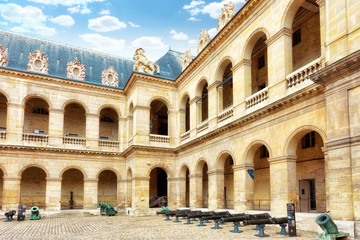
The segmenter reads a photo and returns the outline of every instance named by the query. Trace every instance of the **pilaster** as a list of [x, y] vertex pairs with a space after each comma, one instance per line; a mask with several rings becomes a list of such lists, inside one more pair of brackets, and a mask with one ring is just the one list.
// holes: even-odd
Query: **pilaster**
[[98, 179], [84, 179], [84, 209], [96, 209], [97, 207], [98, 201]]
[[99, 136], [99, 115], [97, 114], [93, 114], [87, 113], [86, 116], [86, 146], [92, 149], [96, 149], [98, 148]]
[[20, 198], [20, 186], [21, 178], [17, 177], [4, 177], [3, 180], [3, 191], [2, 210], [8, 211], [9, 210], [17, 209], [18, 207], [19, 202]]
[[46, 210], [49, 211], [59, 211], [61, 208], [61, 178], [47, 178], [46, 181]]
[[209, 185], [209, 210], [213, 210], [222, 209], [225, 207], [224, 190], [224, 170], [222, 169], [216, 169], [208, 171]]
[[245, 211], [253, 209], [254, 205], [254, 201], [253, 190], [254, 182], [253, 180], [248, 173], [247, 169], [253, 169], [253, 165], [251, 164], [238, 164], [240, 165], [233, 166], [234, 176], [234, 210], [240, 212], [245, 212]]

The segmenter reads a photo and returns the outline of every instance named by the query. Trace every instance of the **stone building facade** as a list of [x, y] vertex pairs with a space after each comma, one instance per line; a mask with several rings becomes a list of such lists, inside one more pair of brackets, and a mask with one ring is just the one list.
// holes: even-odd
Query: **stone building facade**
[[[230, 208], [240, 212], [251, 210], [270, 210], [273, 215], [286, 215], [286, 203], [294, 202], [299, 212], [323, 212], [329, 210], [335, 220], [360, 221], [360, 2], [341, 0], [250, 0], [220, 29], [218, 33], [182, 71], [181, 62], [182, 54], [172, 51], [151, 65], [160, 67], [160, 72], [144, 73], [132, 68], [136, 62], [66, 46], [51, 48], [55, 43], [1, 31], [0, 80], [0, 203], [2, 210], [14, 208], [20, 203], [49, 210], [69, 209], [70, 191], [73, 195], [74, 208], [96, 209], [98, 201], [130, 209], [137, 215], [148, 214], [149, 200], [159, 196], [167, 196], [170, 208], [184, 207], [218, 209]], [[51, 50], [66, 48], [71, 54], [65, 56]], [[67, 64], [76, 60], [79, 66], [67, 70]], [[88, 59], [101, 59], [101, 63], [93, 62]], [[32, 54], [37, 54], [37, 58], [31, 59]], [[31, 68], [26, 68], [30, 60]]]

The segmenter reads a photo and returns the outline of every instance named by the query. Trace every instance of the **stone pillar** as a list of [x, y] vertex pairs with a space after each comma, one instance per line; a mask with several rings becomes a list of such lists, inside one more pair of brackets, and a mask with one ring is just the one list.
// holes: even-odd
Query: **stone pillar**
[[268, 58], [268, 78], [269, 98], [273, 101], [278, 99], [284, 96], [286, 92], [287, 86], [286, 80], [286, 75], [290, 74], [293, 71], [292, 66], [293, 59], [292, 58], [292, 29], [283, 28], [271, 38], [266, 41], [267, 46]]
[[216, 87], [222, 82], [218, 81], [215, 81], [208, 86], [208, 115], [209, 129], [215, 129], [217, 125], [217, 116], [218, 112], [219, 104], [217, 96], [217, 89]]
[[23, 126], [24, 122], [23, 123], [24, 113], [24, 105], [20, 104], [8, 103], [7, 106], [7, 118], [6, 125], [7, 123], [6, 130], [6, 139], [8, 143], [17, 144], [21, 143], [22, 141]]
[[296, 156], [288, 155], [283, 155], [281, 156], [275, 156], [271, 158], [267, 158], [270, 166], [270, 184], [271, 212], [273, 216], [286, 216], [287, 212], [286, 203], [293, 203], [298, 206], [297, 188], [296, 167]]
[[245, 100], [247, 96], [248, 98], [251, 94], [251, 60], [243, 59], [237, 65], [233, 66], [232, 71], [233, 69], [233, 106], [234, 116], [241, 116], [245, 114], [246, 107]]
[[168, 177], [167, 179], [168, 183], [167, 190], [168, 203], [168, 207], [171, 209], [176, 209], [178, 205], [177, 198], [177, 188], [179, 184], [179, 179], [175, 177]]
[[130, 179], [127, 179], [126, 182], [126, 192], [125, 203], [125, 207], [132, 207], [132, 191], [133, 187], [132, 182], [134, 180]]
[[21, 178], [17, 177], [4, 177], [3, 180], [3, 195], [2, 206], [2, 210], [8, 211], [9, 210], [17, 209], [20, 199], [20, 188]]
[[217, 113], [221, 113], [224, 109], [223, 108], [223, 85], [217, 88], [217, 100], [218, 106]]
[[62, 109], [49, 109], [49, 133], [48, 131], [49, 139], [49, 145], [55, 147], [62, 147], [63, 145], [63, 140], [64, 132], [63, 134], [64, 126], [64, 110]]
[[56, 211], [61, 210], [61, 178], [47, 178], [46, 181], [46, 210], [49, 211]]
[[127, 180], [125, 179], [121, 179], [117, 180], [117, 206], [120, 208], [124, 208], [126, 203], [125, 202], [126, 190]]
[[199, 107], [197, 103], [197, 102], [199, 99], [199, 97], [194, 97], [189, 101], [190, 109], [190, 137], [196, 136], [196, 129], [197, 125], [199, 122]]
[[184, 109], [179, 109], [179, 127], [180, 131], [179, 133], [180, 135], [186, 132], [186, 110]]
[[[178, 178], [179, 183], [177, 188], [178, 190], [177, 198], [178, 200], [178, 207], [186, 207], [186, 177], [180, 177]], [[189, 192], [190, 194], [190, 191]]]
[[98, 200], [97, 202], [98, 194], [98, 179], [84, 179], [84, 209], [95, 209], [97, 208]]
[[149, 143], [150, 129], [150, 107], [146, 106], [135, 105], [133, 115], [134, 116], [133, 120], [134, 128], [134, 143], [137, 144], [144, 144], [148, 145]]
[[121, 152], [125, 150], [127, 146], [127, 133], [126, 122], [127, 118], [123, 117], [119, 117], [119, 121], [118, 126], [119, 131], [118, 140], [120, 144], [120, 150]]
[[203, 207], [202, 185], [202, 175], [200, 174], [191, 174], [189, 175], [190, 187], [190, 208], [194, 208]]
[[253, 165], [251, 164], [238, 164], [240, 165], [233, 166], [234, 174], [234, 210], [238, 212], [244, 212], [248, 210], [250, 210], [254, 208], [254, 190], [253, 192], [254, 185], [254, 181], [248, 173], [247, 169], [253, 169]]
[[134, 213], [135, 216], [144, 216], [148, 214], [149, 202], [149, 183], [150, 177], [146, 176], [147, 177], [138, 177], [138, 176], [133, 178], [133, 182], [132, 201], [132, 208], [135, 210]]
[[320, 25], [320, 34], [321, 52], [321, 65], [324, 66], [325, 66], [326, 54], [326, 18], [325, 11], [324, 0], [317, 0], [316, 2], [319, 6]]
[[177, 130], [178, 132], [179, 127], [176, 120], [177, 120], [176, 118], [177, 112], [172, 110], [169, 110], [168, 113], [168, 135], [170, 138], [170, 143], [172, 144], [176, 144], [176, 141], [178, 134]]
[[97, 114], [86, 113], [86, 146], [92, 149], [96, 149], [98, 148], [99, 140], [99, 115]]
[[222, 169], [215, 169], [208, 171], [209, 201], [209, 210], [213, 210], [222, 209], [225, 207], [224, 190], [224, 170]]

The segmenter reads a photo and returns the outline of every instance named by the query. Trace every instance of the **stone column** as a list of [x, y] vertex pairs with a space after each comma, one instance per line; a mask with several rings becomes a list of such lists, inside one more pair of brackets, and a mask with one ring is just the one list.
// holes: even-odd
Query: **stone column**
[[325, 11], [324, 0], [317, 0], [316, 2], [319, 6], [320, 25], [320, 34], [321, 52], [321, 65], [324, 66], [325, 66], [326, 54], [326, 18]]
[[49, 211], [57, 211], [61, 209], [61, 178], [47, 178], [46, 181], [46, 210]]
[[197, 102], [199, 99], [199, 97], [194, 97], [189, 101], [190, 109], [190, 137], [196, 136], [196, 128], [199, 121], [199, 107], [197, 103]]
[[215, 169], [208, 171], [209, 201], [209, 210], [212, 210], [223, 209], [225, 205], [224, 192], [224, 170], [222, 169]]
[[253, 169], [253, 165], [251, 164], [238, 164], [240, 165], [233, 166], [234, 174], [234, 210], [240, 212], [244, 212], [248, 210], [250, 210], [254, 208], [254, 190], [253, 192], [254, 185], [254, 181], [248, 173], [247, 169]]
[[180, 135], [186, 132], [186, 117], [185, 119], [186, 114], [186, 110], [184, 109], [179, 109], [179, 128], [180, 130], [179, 135]]
[[22, 141], [23, 126], [24, 122], [23, 123], [24, 113], [24, 105], [21, 104], [9, 103], [7, 105], [7, 118], [6, 125], [7, 123], [6, 130], [6, 139], [8, 143], [17, 144], [21, 143]]
[[146, 106], [136, 105], [134, 108], [133, 116], [134, 132], [134, 144], [144, 144], [148, 145], [149, 144], [150, 130], [150, 107]]
[[271, 212], [273, 216], [286, 216], [287, 212], [286, 203], [293, 203], [298, 206], [297, 188], [296, 167], [296, 156], [288, 155], [283, 155], [281, 156], [275, 156], [271, 158], [267, 158], [270, 166], [270, 184]]
[[96, 209], [97, 207], [98, 201], [98, 179], [84, 179], [84, 209]]
[[170, 142], [171, 144], [175, 144], [177, 139], [179, 126], [177, 125], [176, 116], [177, 112], [172, 110], [168, 110], [168, 135], [170, 138]]
[[86, 113], [86, 146], [92, 149], [96, 149], [98, 148], [99, 140], [99, 115], [97, 114]]
[[202, 207], [203, 205], [202, 186], [202, 175], [200, 174], [191, 174], [189, 175], [190, 187], [190, 208], [195, 208]]
[[48, 131], [49, 139], [49, 145], [55, 147], [62, 147], [63, 145], [63, 140], [64, 132], [63, 134], [64, 126], [64, 110], [62, 109], [49, 109], [49, 133]]
[[127, 145], [127, 133], [126, 122], [127, 118], [123, 117], [119, 117], [119, 121], [118, 126], [119, 131], [118, 140], [120, 144], [120, 150], [121, 152], [125, 150], [123, 149], [126, 149]]
[[247, 96], [248, 98], [251, 94], [251, 60], [242, 59], [237, 65], [233, 66], [232, 71], [233, 69], [233, 106], [234, 116], [241, 116], [245, 114], [246, 107], [245, 100]]
[[215, 81], [208, 86], [208, 115], [209, 129], [215, 129], [217, 125], [217, 117], [219, 105], [217, 94], [217, 89], [216, 87], [222, 82], [218, 81]]
[[[178, 200], [178, 207], [186, 207], [186, 177], [180, 177], [178, 178], [179, 183], [177, 188], [178, 190], [177, 198]], [[189, 192], [190, 194], [190, 191]]]
[[268, 58], [268, 78], [269, 98], [273, 101], [278, 99], [284, 96], [287, 88], [286, 77], [289, 74], [293, 71], [292, 66], [293, 59], [292, 58], [292, 29], [283, 28], [272, 37], [266, 41], [267, 46]]
[[132, 208], [135, 210], [134, 213], [135, 216], [144, 216], [148, 214], [149, 202], [149, 183], [150, 177], [146, 176], [147, 177], [142, 177], [138, 176], [133, 178], [133, 182], [132, 201]]
[[9, 211], [7, 210], [17, 209], [20, 199], [20, 188], [21, 178], [17, 177], [4, 177], [3, 180], [3, 191], [2, 210]]
[[124, 208], [126, 203], [125, 202], [126, 190], [127, 180], [125, 179], [121, 179], [117, 180], [117, 206], [120, 208]]
[[176, 209], [178, 205], [177, 198], [177, 188], [179, 184], [179, 179], [175, 177], [168, 177], [167, 179], [168, 183], [167, 190], [168, 203], [168, 207], [171, 209]]
[[133, 189], [132, 182], [134, 180], [130, 179], [127, 179], [126, 182], [126, 192], [125, 203], [125, 207], [132, 207], [132, 187]]

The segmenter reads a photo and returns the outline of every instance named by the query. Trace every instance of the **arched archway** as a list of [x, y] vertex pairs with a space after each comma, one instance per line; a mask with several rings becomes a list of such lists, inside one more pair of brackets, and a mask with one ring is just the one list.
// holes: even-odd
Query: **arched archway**
[[168, 109], [165, 103], [159, 100], [155, 100], [151, 102], [150, 107], [150, 134], [164, 135], [168, 135]]
[[132, 173], [131, 168], [129, 168], [127, 174], [127, 192], [126, 203], [127, 207], [132, 207], [132, 186], [133, 188], [132, 181]]
[[187, 94], [183, 96], [180, 107], [180, 132], [181, 134], [186, 132], [190, 130], [190, 99], [188, 95], [189, 94]]
[[28, 206], [29, 207], [36, 206], [44, 210], [46, 206], [46, 172], [42, 169], [38, 167], [29, 167], [23, 171], [21, 175], [20, 192], [20, 203]]
[[64, 134], [66, 137], [75, 138], [85, 138], [86, 136], [86, 112], [83, 106], [77, 103], [70, 103], [66, 105], [64, 113]]
[[205, 208], [209, 207], [208, 206], [209, 194], [208, 174], [208, 166], [205, 160], [200, 160], [197, 165], [196, 169], [196, 173], [199, 177], [196, 182], [196, 207]]
[[187, 165], [183, 165], [180, 172], [180, 205], [183, 207], [189, 207], [190, 205], [190, 188], [189, 169]]
[[324, 146], [324, 141], [320, 134], [312, 129], [304, 129], [295, 134], [288, 144], [288, 154], [296, 152], [296, 175], [291, 177], [296, 178], [296, 183], [298, 183], [297, 194], [298, 197], [297, 210], [301, 212], [326, 212], [326, 192], [325, 179], [326, 179], [324, 154], [321, 148]]
[[100, 140], [104, 140], [117, 141], [119, 140], [118, 133], [118, 125], [119, 127], [118, 115], [115, 110], [114, 110], [110, 108], [105, 108], [101, 110], [100, 115], [99, 122], [100, 120], [99, 127], [99, 136]]
[[[84, 177], [83, 173], [79, 170], [74, 168], [70, 168], [63, 172], [62, 176], [61, 189], [61, 209], [82, 209], [84, 205]], [[72, 197], [72, 207], [70, 203], [71, 197], [71, 195]]]
[[104, 170], [99, 174], [98, 179], [98, 202], [100, 203], [109, 204], [112, 206], [117, 206], [117, 177], [115, 173], [113, 171], [109, 170]]
[[8, 102], [6, 96], [1, 93], [0, 94], [0, 139], [4, 139], [5, 138], [5, 134], [1, 134], [1, 132], [5, 132], [6, 131], [7, 121], [7, 104]]
[[230, 153], [226, 151], [220, 154], [217, 163], [217, 168], [218, 170], [222, 170], [224, 171], [223, 176], [220, 172], [217, 177], [218, 191], [217, 195], [219, 196], [217, 198], [218, 202], [218, 208], [222, 208], [233, 209], [234, 207], [234, 172], [233, 170], [234, 162], [233, 158]]
[[207, 120], [208, 118], [208, 111], [209, 113], [208, 106], [208, 84], [206, 80], [204, 78], [199, 84], [196, 90], [197, 95], [195, 96], [200, 97], [197, 101], [196, 103], [197, 105], [197, 122], [198, 124], [203, 122]]
[[221, 82], [217, 87], [218, 92], [219, 108], [219, 112], [220, 112], [232, 106], [233, 104], [233, 78], [232, 67], [232, 63], [229, 59], [225, 59], [221, 64], [216, 75], [216, 80], [217, 80]]
[[48, 103], [44, 100], [39, 98], [31, 98], [26, 101], [25, 105], [24, 122], [24, 126], [23, 133], [42, 134], [48, 134], [49, 120], [49, 107]]
[[165, 170], [159, 167], [155, 167], [157, 168], [152, 169], [150, 173], [149, 190], [149, 207], [161, 207], [161, 206], [164, 202], [163, 200], [168, 197], [168, 191], [167, 186], [168, 188], [167, 179], [167, 174]]
[[134, 133], [133, 118], [133, 103], [131, 103], [129, 107], [127, 120], [128, 128], [128, 138], [129, 140], [132, 136], [133, 138]]

